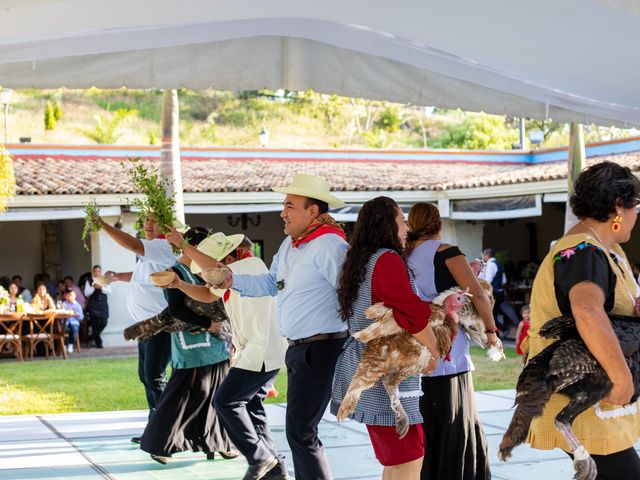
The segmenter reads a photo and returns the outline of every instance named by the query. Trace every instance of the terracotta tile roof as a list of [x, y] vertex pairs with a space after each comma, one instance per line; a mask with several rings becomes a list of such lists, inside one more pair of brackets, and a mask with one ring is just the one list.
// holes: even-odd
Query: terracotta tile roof
[[[478, 164], [458, 162], [437, 163], [431, 162], [387, 161], [342, 161], [240, 160], [202, 159], [183, 159], [182, 167], [184, 192], [251, 192], [268, 191], [273, 186], [287, 184], [294, 173], [301, 172], [321, 175], [327, 179], [335, 191], [420, 190], [437, 190], [510, 184], [566, 178], [566, 162], [560, 162], [536, 165], [508, 164]], [[45, 157], [27, 158], [18, 156], [14, 160], [18, 195], [135, 193], [124, 171], [119, 158]], [[640, 171], [640, 152], [590, 158], [589, 164], [609, 159], [628, 166], [635, 171]], [[159, 160], [144, 160], [158, 167]]]
[[[567, 165], [566, 161], [532, 165], [520, 165], [508, 171], [500, 171], [489, 168], [485, 173], [475, 178], [466, 178], [453, 180], [446, 184], [445, 188], [465, 188], [523, 183], [528, 182], [563, 179], [567, 177]], [[589, 165], [606, 161], [612, 161], [628, 167], [635, 172], [640, 173], [640, 151], [627, 153], [601, 156], [596, 156], [588, 158], [587, 163]]]

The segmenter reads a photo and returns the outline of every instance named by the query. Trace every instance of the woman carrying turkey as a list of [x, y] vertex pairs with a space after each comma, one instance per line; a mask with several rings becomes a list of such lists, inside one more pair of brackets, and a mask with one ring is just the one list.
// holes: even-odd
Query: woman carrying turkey
[[[379, 197], [365, 203], [359, 213], [350, 242], [351, 247], [347, 254], [340, 276], [338, 294], [342, 317], [346, 320], [351, 334], [361, 331], [374, 322], [365, 317], [364, 311], [370, 306], [379, 302], [392, 309], [396, 322], [430, 350], [435, 353], [435, 337], [428, 323], [430, 307], [416, 295], [412, 278], [402, 257], [405, 238], [407, 229], [402, 211], [391, 198]], [[381, 382], [377, 382], [372, 388], [363, 392], [350, 418], [366, 425], [378, 461], [384, 466], [382, 479], [387, 480], [418, 480], [424, 452], [424, 436], [418, 402], [420, 392], [419, 377], [413, 377], [402, 382], [399, 387], [401, 403], [409, 418], [409, 432], [401, 440], [395, 429], [395, 414], [391, 407], [389, 398]], [[345, 344], [336, 366], [332, 391], [331, 412], [336, 414], [359, 364], [365, 345], [351, 335]], [[426, 368], [433, 369], [436, 363], [434, 358]]]
[[[629, 240], [638, 215], [640, 182], [628, 168], [609, 162], [602, 162], [585, 169], [576, 180], [574, 192], [570, 198], [570, 205], [579, 222], [559, 239], [542, 262], [532, 287], [529, 339], [529, 361], [555, 340], [540, 337], [539, 330], [549, 320], [562, 314], [572, 313], [580, 336], [589, 350], [605, 371], [614, 386], [605, 402], [600, 402], [579, 415], [573, 423], [573, 432], [595, 461], [599, 479], [631, 480], [640, 478], [640, 459], [633, 446], [640, 435], [640, 411], [638, 403], [627, 407], [634, 390], [631, 374], [607, 314], [634, 315], [638, 288], [625, 254], [619, 245]], [[526, 441], [534, 448], [545, 450], [559, 448], [571, 453], [567, 443], [554, 424], [555, 416], [568, 404], [568, 398], [560, 394], [553, 394], [541, 416], [533, 419]]]

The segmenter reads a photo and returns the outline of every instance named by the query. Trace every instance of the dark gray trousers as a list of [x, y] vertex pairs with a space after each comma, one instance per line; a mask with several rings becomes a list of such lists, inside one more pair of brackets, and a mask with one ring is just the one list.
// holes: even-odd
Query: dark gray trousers
[[288, 374], [286, 425], [287, 440], [291, 448], [295, 472], [296, 480], [331, 480], [332, 476], [324, 451], [323, 445], [318, 436], [318, 425], [329, 404], [335, 366], [346, 338], [325, 340], [288, 347], [285, 360]]
[[143, 383], [149, 408], [152, 413], [159, 403], [159, 399], [167, 383], [166, 370], [171, 358], [171, 341], [169, 333], [162, 332], [143, 340], [139, 341], [138, 346], [139, 357], [138, 368], [139, 379]]
[[277, 455], [276, 446], [268, 426], [263, 401], [267, 394], [266, 384], [276, 377], [279, 370], [255, 372], [234, 367], [230, 369], [226, 378], [218, 388], [214, 397], [214, 405], [220, 419], [234, 445], [246, 458], [248, 463], [252, 465]]

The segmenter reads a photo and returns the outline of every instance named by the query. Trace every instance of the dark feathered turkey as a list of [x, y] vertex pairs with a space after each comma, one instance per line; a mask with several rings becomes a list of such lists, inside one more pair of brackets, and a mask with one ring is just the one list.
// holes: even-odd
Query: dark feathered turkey
[[[183, 321], [169, 314], [166, 308], [162, 313], [150, 319], [135, 323], [124, 330], [123, 335], [126, 340], [142, 340], [158, 333], [163, 332], [194, 331], [207, 331], [199, 325]], [[219, 322], [228, 322], [228, 317], [222, 299], [209, 303], [199, 302], [187, 297], [185, 300], [185, 305], [198, 315], [209, 317], [212, 321]], [[230, 341], [230, 328], [222, 328], [214, 334], [223, 340]]]
[[[556, 417], [556, 425], [574, 453], [576, 474], [575, 478], [582, 480], [594, 480], [597, 474], [595, 463], [573, 433], [571, 426], [577, 416], [607, 396], [611, 390], [612, 384], [604, 370], [589, 351], [578, 333], [573, 316], [565, 315], [553, 319], [546, 323], [539, 332], [542, 337], [559, 339], [530, 360], [519, 376], [515, 401], [516, 407], [513, 417], [500, 445], [499, 456], [503, 461], [510, 457], [512, 449], [523, 442], [527, 435], [532, 419], [541, 415], [544, 407], [553, 393], [561, 393], [571, 398], [568, 404]], [[640, 390], [640, 317], [609, 314], [609, 318], [633, 377], [634, 391], [632, 403], [638, 398]]]

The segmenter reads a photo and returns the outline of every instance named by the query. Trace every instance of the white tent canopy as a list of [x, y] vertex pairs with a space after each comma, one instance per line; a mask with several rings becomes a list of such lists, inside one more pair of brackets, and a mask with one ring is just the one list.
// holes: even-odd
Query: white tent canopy
[[287, 88], [293, 90], [313, 89], [325, 93], [506, 114], [587, 123], [640, 125], [640, 7], [637, 0], [540, 0], [536, 2], [505, 0], [410, 0], [404, 1], [346, 0], [233, 0], [0, 0], [0, 85], [13, 88], [99, 87], [225, 89]]

